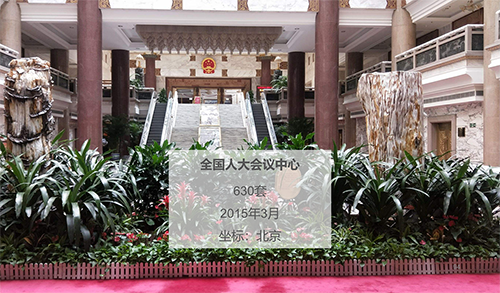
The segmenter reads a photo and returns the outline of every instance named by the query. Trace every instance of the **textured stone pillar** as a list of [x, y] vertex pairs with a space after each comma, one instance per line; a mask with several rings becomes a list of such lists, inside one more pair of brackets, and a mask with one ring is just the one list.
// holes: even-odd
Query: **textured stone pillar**
[[155, 63], [157, 56], [156, 54], [144, 54], [143, 57], [144, 57], [146, 61], [145, 76], [145, 87], [151, 87], [156, 89], [156, 79], [155, 72], [156, 66], [155, 68]]
[[271, 62], [273, 58], [274, 57], [269, 56], [265, 56], [263, 57], [259, 57], [259, 58], [261, 62], [261, 80], [260, 85], [263, 86], [270, 86], [271, 80]]
[[128, 117], [129, 113], [129, 89], [130, 85], [129, 68], [129, 51], [125, 50], [112, 50], [112, 115], [117, 117], [123, 115]]
[[403, 8], [402, 2], [403, 0], [397, 0], [397, 8], [394, 10], [392, 18], [392, 28], [391, 51], [392, 69], [396, 70], [395, 56], [416, 46], [416, 31], [415, 26], [412, 21], [411, 16], [406, 9]]
[[16, 51], [21, 55], [22, 44], [21, 41], [21, 11], [19, 6], [15, 0], [11, 0], [6, 2], [0, 1], [0, 44], [4, 45]]
[[[484, 52], [484, 83], [483, 87], [484, 93], [484, 99], [483, 103], [484, 111], [484, 142], [483, 159], [485, 164], [495, 166], [500, 166], [500, 81], [496, 79], [495, 73], [487, 67], [491, 64], [491, 51], [487, 49]], [[495, 26], [495, 11], [500, 10], [500, 1], [488, 0], [484, 2], [484, 48], [494, 43], [496, 31]]]
[[420, 72], [400, 72], [363, 74], [358, 82], [357, 95], [366, 114], [366, 122], [370, 161], [392, 162], [405, 156], [404, 150], [416, 157], [423, 154], [422, 132], [423, 128], [423, 102], [422, 77]]
[[338, 1], [324, 0], [319, 0], [319, 11], [316, 16], [316, 27], [315, 50], [316, 55], [315, 70], [315, 140], [321, 149], [333, 149], [333, 140], [338, 143], [338, 72], [339, 46], [339, 6]]
[[51, 49], [50, 54], [50, 59], [51, 67], [52, 67], [67, 74], [69, 73], [69, 50], [61, 49]]
[[87, 139], [91, 139], [91, 149], [97, 148], [99, 152], [102, 152], [102, 19], [101, 12], [98, 5], [99, 0], [87, 0], [85, 1], [78, 1], [78, 42], [77, 47], [78, 69], [78, 101], [77, 148]]
[[288, 120], [295, 118], [305, 118], [305, 110], [304, 106], [305, 96], [305, 52], [290, 52], [288, 55], [288, 81], [287, 94], [288, 116]]
[[[354, 147], [356, 144], [356, 118], [350, 118], [351, 112], [346, 110], [344, 118], [345, 126], [344, 124], [345, 134], [345, 143], [347, 147]], [[363, 70], [363, 52], [350, 52], [346, 54], [346, 77], [362, 70]]]

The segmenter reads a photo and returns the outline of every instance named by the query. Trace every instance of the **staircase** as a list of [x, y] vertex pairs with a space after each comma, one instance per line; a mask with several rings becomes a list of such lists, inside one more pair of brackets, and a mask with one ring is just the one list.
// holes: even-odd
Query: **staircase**
[[160, 144], [161, 144], [161, 139], [164, 122], [166, 113], [167, 105], [167, 103], [160, 103], [156, 104], [152, 120], [148, 137], [146, 145], [152, 145], [154, 141], [155, 141]]
[[269, 147], [270, 141], [269, 134], [264, 112], [262, 104], [252, 104], [253, 117], [254, 117], [255, 124], [257, 135], [257, 136], [259, 143], [266, 137], [268, 138], [267, 146], [268, 145]]

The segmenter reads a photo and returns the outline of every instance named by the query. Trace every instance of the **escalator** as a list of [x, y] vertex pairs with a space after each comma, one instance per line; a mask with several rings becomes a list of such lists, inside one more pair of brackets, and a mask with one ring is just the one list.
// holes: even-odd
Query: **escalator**
[[269, 146], [271, 141], [269, 134], [268, 127], [266, 121], [264, 112], [262, 104], [252, 104], [252, 110], [257, 134], [257, 138], [259, 143], [266, 137], [267, 137], [267, 146]]
[[160, 144], [161, 144], [162, 133], [167, 107], [167, 103], [156, 103], [149, 131], [149, 134], [147, 140], [146, 145], [152, 145], [154, 141], [155, 141]]

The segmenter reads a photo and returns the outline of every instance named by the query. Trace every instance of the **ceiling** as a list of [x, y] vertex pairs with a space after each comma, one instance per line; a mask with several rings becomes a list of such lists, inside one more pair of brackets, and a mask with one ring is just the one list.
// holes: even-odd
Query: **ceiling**
[[[283, 30], [281, 35], [276, 41], [271, 51], [275, 53], [285, 53], [293, 51], [313, 52], [315, 41], [315, 13], [295, 12], [246, 12], [198, 11], [146, 10], [102, 9], [103, 50], [122, 49], [137, 51], [146, 51], [147, 49], [140, 37], [135, 31], [135, 25], [140, 24], [173, 25], [198, 25], [205, 26], [209, 25], [232, 26], [281, 26]], [[49, 48], [76, 49], [77, 43], [77, 26], [76, 4], [50, 5], [21, 3], [22, 23], [22, 32], [26, 36], [23, 42], [23, 46], [31, 46], [35, 42]], [[364, 52], [389, 36], [392, 11], [385, 9], [347, 9], [342, 11], [340, 18], [340, 24], [339, 43], [341, 52], [349, 52], [353, 51]]]

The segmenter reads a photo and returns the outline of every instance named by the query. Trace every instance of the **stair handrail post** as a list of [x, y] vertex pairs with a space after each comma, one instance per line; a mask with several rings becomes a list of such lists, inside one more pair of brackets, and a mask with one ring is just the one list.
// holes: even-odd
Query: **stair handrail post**
[[166, 140], [170, 141], [173, 128], [175, 119], [175, 114], [176, 116], [178, 102], [177, 99], [177, 92], [172, 93], [172, 90], [169, 94], [168, 102], [165, 115], [162, 132], [161, 139], [161, 144], [163, 144], [165, 140]]
[[247, 91], [245, 98], [246, 112], [248, 119], [248, 124], [250, 128], [250, 138], [254, 144], [259, 143], [256, 129], [255, 122], [252, 109], [250, 97], [248, 92]]
[[142, 135], [141, 137], [140, 146], [143, 147], [146, 145], [148, 138], [152, 120], [158, 97], [157, 92], [153, 90], [151, 97], [150, 103], [144, 126]]
[[276, 150], [277, 140], [273, 123], [266, 97], [264, 93], [261, 93], [261, 101], [264, 114], [267, 127], [270, 140], [273, 150]]

